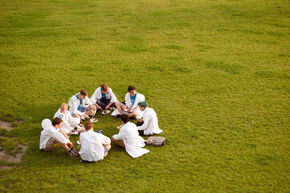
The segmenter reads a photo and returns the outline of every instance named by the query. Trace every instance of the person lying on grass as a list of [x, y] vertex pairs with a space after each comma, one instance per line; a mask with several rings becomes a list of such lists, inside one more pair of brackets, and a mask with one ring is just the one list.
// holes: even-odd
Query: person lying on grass
[[78, 152], [73, 148], [73, 144], [70, 141], [65, 131], [60, 129], [62, 127], [63, 121], [59, 118], [57, 117], [52, 120], [52, 122], [48, 119], [44, 119], [41, 124], [43, 129], [41, 133], [40, 140], [40, 150], [46, 151], [50, 151], [53, 150], [57, 143], [67, 151], [70, 156], [77, 157], [79, 156]]
[[96, 89], [94, 93], [91, 97], [91, 103], [95, 105], [97, 109], [102, 110], [102, 114], [106, 114], [110, 113], [110, 107], [115, 107], [115, 103], [117, 100], [116, 96], [115, 95], [112, 90], [107, 84], [103, 83]]
[[73, 117], [68, 110], [68, 105], [66, 103], [62, 103], [61, 107], [58, 110], [55, 114], [54, 117], [55, 118], [57, 117], [61, 119], [63, 122], [61, 129], [65, 131], [68, 135], [69, 136], [76, 131], [73, 128], [83, 126], [81, 125], [80, 124], [80, 118], [78, 117]]
[[94, 126], [91, 122], [87, 122], [85, 125], [85, 132], [81, 132], [80, 137], [80, 139], [81, 149], [79, 153], [81, 158], [80, 162], [95, 162], [101, 160], [103, 160], [106, 155], [107, 157], [108, 152], [111, 148], [110, 142], [111, 144], [111, 142], [110, 138], [109, 138], [104, 135], [103, 134], [94, 132]]
[[88, 119], [94, 116], [96, 112], [96, 111], [95, 107], [91, 104], [90, 100], [87, 96], [88, 94], [86, 90], [84, 89], [78, 93], [71, 97], [70, 101], [69, 102], [69, 107], [70, 105], [69, 112], [70, 112], [72, 116], [77, 117], [83, 120]]
[[135, 118], [139, 119], [142, 118], [142, 114], [137, 104], [142, 101], [145, 101], [145, 97], [143, 94], [137, 93], [135, 87], [133, 86], [129, 86], [128, 88], [128, 92], [125, 96], [125, 104], [118, 102], [116, 102], [116, 106], [121, 115], [124, 114], [129, 114], [127, 115], [131, 118]]
[[119, 133], [112, 136], [111, 141], [117, 145], [121, 147], [126, 149], [126, 151], [131, 157], [136, 158], [141, 156], [149, 152], [147, 149], [143, 148], [145, 145], [144, 138], [140, 137], [136, 126], [134, 123], [129, 122], [129, 118], [127, 114], [122, 114], [121, 117], [121, 121], [123, 125], [118, 129], [120, 129]]
[[139, 102], [138, 105], [140, 109], [143, 113], [143, 123], [142, 125], [137, 127], [138, 131], [141, 136], [144, 135], [148, 135], [159, 134], [163, 132], [160, 128], [159, 128], [157, 115], [153, 108], [151, 108], [147, 107], [147, 104], [144, 100], [143, 102]]

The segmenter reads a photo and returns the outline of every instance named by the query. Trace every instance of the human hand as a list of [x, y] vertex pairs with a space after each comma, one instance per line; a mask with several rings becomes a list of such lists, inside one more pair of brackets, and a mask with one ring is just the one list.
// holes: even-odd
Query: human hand
[[71, 143], [70, 140], [67, 144], [68, 147], [71, 148], [73, 147], [72, 141]]

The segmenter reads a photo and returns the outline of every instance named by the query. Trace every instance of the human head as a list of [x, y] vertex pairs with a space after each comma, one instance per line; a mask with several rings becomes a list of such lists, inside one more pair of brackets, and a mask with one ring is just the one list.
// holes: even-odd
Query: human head
[[143, 102], [139, 102], [138, 105], [140, 110], [143, 111], [145, 110], [148, 105], [147, 104], [145, 101], [141, 101]]
[[61, 128], [62, 124], [63, 121], [59, 118], [57, 117], [52, 120], [52, 125], [56, 128]]
[[104, 84], [101, 84], [101, 90], [103, 94], [106, 94], [107, 93], [109, 88], [107, 84], [106, 83], [102, 83]]
[[136, 90], [134, 86], [129, 86], [128, 89], [129, 94], [130, 92], [130, 96], [132, 96], [132, 98], [135, 94]]
[[68, 105], [66, 103], [62, 103], [60, 109], [62, 113], [68, 110]]
[[86, 90], [84, 89], [83, 88], [80, 92], [79, 97], [83, 99], [85, 99], [85, 98], [88, 94]]
[[94, 127], [93, 123], [89, 122], [88, 121], [85, 125], [85, 130], [88, 131], [92, 129], [94, 129]]
[[128, 122], [129, 122], [129, 118], [127, 114], [122, 114], [120, 118], [121, 118], [122, 123], [125, 124]]

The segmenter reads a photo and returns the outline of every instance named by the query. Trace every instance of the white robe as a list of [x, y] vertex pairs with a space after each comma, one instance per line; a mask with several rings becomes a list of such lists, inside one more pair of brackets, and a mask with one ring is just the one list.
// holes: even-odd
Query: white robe
[[80, 139], [81, 149], [79, 153], [82, 160], [89, 161], [94, 161], [103, 160], [104, 156], [104, 145], [110, 144], [111, 142], [110, 138], [107, 137], [102, 134], [94, 132], [93, 130], [90, 130], [86, 132], [82, 132], [80, 135]]
[[138, 103], [144, 101], [145, 101], [145, 96], [143, 94], [137, 93], [135, 94], [137, 94], [135, 99], [135, 103], [133, 104], [131, 103], [130, 94], [131, 93], [127, 93], [125, 96], [125, 102], [127, 107], [132, 110], [136, 108], [138, 108]]
[[46, 145], [48, 141], [51, 137], [55, 139], [59, 142], [63, 144], [66, 144], [70, 141], [64, 137], [59, 131], [59, 130], [55, 128], [52, 124], [52, 122], [48, 119], [44, 119], [41, 124], [43, 129], [41, 133], [40, 139], [40, 143], [39, 148], [41, 149], [45, 149]]
[[[145, 101], [145, 96], [143, 94], [137, 93], [136, 97], [135, 102], [134, 104], [131, 103], [130, 94], [131, 93], [127, 93], [125, 96], [125, 103], [128, 108], [128, 109], [132, 110], [136, 109], [137, 110], [136, 115], [137, 113], [136, 118], [138, 119], [142, 118], [143, 114], [143, 113], [139, 108], [138, 103], [144, 101]], [[117, 110], [119, 109], [115, 109], [112, 113], [111, 115], [114, 116], [116, 116], [120, 114], [121, 113]]]
[[[78, 110], [79, 104], [80, 106], [80, 100], [75, 96], [78, 94], [80, 93], [78, 93], [71, 97], [71, 98], [69, 102], [69, 111], [71, 114], [72, 115], [78, 115], [82, 116], [86, 113], [84, 112], [82, 112]], [[87, 95], [83, 101], [83, 106], [86, 107], [87, 107], [92, 104], [89, 98], [88, 99]]]
[[[102, 99], [102, 96], [101, 87], [100, 87], [96, 89], [94, 93], [91, 97], [91, 103], [94, 104], [95, 104], [98, 99], [100, 99], [98, 100]], [[110, 102], [114, 103], [115, 101], [116, 103], [117, 99], [111, 88], [109, 88], [107, 94], [106, 92], [106, 97], [107, 99], [111, 99]]]
[[123, 140], [123, 143], [124, 141], [126, 151], [131, 157], [136, 158], [141, 156], [149, 152], [147, 149], [143, 148], [141, 148], [145, 146], [145, 144], [144, 140], [141, 136], [140, 138], [137, 128], [135, 124], [130, 122], [128, 122], [123, 126], [122, 126], [118, 134], [113, 135], [113, 138], [117, 140]]
[[143, 121], [144, 121], [143, 125], [137, 127], [139, 131], [140, 130], [144, 130], [144, 135], [160, 134], [164, 131], [160, 129], [158, 124], [158, 120], [156, 112], [155, 113], [154, 109], [150, 108], [147, 107], [143, 113]]
[[63, 114], [59, 108], [58, 110], [55, 114], [53, 118], [57, 117], [61, 119], [62, 119], [63, 123], [62, 128], [60, 129], [62, 129], [67, 133], [71, 132], [74, 128], [75, 127], [76, 127], [80, 124], [80, 120], [79, 118], [75, 118], [71, 115], [69, 111], [65, 111]]

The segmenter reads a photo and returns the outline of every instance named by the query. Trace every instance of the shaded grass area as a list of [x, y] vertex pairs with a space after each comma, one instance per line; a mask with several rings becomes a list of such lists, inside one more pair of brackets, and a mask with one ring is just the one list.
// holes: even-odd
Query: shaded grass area
[[[18, 143], [30, 143], [30, 147], [24, 157], [22, 167], [7, 171], [0, 171], [0, 190], [11, 192], [68, 192], [77, 190], [81, 192], [255, 192], [289, 192], [289, 155], [289, 22], [289, 3], [285, 1], [227, 1], [223, 0], [167, 1], [128, 1], [124, 0], [104, 1], [5, 1], [1, 0], [0, 11], [0, 95], [5, 102], [0, 103], [0, 117], [4, 120], [24, 119], [24, 123], [11, 131], [0, 131], [4, 137], [0, 144], [8, 149], [13, 147]], [[151, 152], [138, 159], [132, 159], [122, 150], [114, 146], [105, 160], [94, 164], [80, 164], [78, 159], [68, 157], [62, 149], [56, 148], [53, 152], [45, 153], [38, 150], [41, 119], [52, 117], [60, 105], [81, 89], [86, 88], [91, 95], [101, 82], [107, 82], [114, 91], [119, 100], [123, 100], [128, 85], [134, 84], [139, 92], [144, 94], [148, 103], [158, 113], [160, 125], [168, 142], [163, 148], [147, 147]], [[96, 130], [102, 129], [105, 135], [111, 136], [117, 132], [116, 126], [120, 124], [118, 120], [108, 116], [102, 116], [98, 113], [99, 121], [96, 125]], [[73, 135], [72, 140], [76, 146], [77, 137]]]

